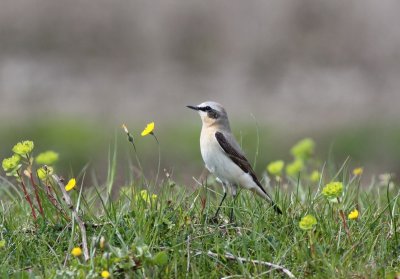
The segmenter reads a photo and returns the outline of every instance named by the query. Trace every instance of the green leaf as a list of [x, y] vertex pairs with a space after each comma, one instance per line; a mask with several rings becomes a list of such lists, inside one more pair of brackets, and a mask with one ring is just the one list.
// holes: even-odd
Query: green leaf
[[155, 265], [160, 265], [158, 266], [166, 265], [168, 262], [168, 256], [166, 252], [165, 251], [161, 251], [154, 256], [152, 260]]
[[1, 241], [0, 239], [0, 249], [4, 248], [6, 246], [6, 242], [3, 238]]

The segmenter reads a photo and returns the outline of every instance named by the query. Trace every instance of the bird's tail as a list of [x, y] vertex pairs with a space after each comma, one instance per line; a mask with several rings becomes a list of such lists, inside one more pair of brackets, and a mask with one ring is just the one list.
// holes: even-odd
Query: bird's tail
[[272, 202], [273, 209], [274, 209], [276, 213], [281, 214], [282, 214], [282, 210], [280, 208], [276, 203], [272, 201], [271, 204]]
[[280, 208], [273, 200], [263, 188], [253, 188], [258, 195], [262, 197], [266, 200], [271, 203], [271, 205], [277, 214], [282, 214], [282, 210]]

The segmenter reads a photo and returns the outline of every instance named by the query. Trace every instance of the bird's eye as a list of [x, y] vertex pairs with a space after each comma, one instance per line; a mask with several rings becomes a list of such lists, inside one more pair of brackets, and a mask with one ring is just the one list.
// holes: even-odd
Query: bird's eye
[[210, 106], [206, 106], [205, 109], [207, 111], [211, 111], [211, 107]]

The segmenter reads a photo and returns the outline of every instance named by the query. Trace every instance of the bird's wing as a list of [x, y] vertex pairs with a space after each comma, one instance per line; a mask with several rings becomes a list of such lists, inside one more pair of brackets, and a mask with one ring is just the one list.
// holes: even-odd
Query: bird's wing
[[225, 152], [230, 159], [246, 173], [247, 173], [251, 176], [253, 180], [261, 189], [264, 193], [268, 195], [262, 186], [250, 164], [246, 158], [242, 153], [241, 151], [236, 149], [233, 145], [229, 143], [224, 134], [220, 132], [215, 132], [215, 136], [218, 142], [221, 147]]
[[[222, 132], [215, 132], [215, 136], [220, 146], [225, 152], [228, 157], [238, 166], [246, 173], [247, 173], [251, 176], [253, 180], [262, 191], [269, 199], [274, 209], [278, 214], [282, 214], [282, 212], [278, 205], [275, 203], [262, 186], [250, 164], [239, 148], [238, 145], [234, 139], [230, 139], [233, 141], [233, 145], [229, 143], [227, 139]], [[235, 149], [234, 145], [238, 146]]]

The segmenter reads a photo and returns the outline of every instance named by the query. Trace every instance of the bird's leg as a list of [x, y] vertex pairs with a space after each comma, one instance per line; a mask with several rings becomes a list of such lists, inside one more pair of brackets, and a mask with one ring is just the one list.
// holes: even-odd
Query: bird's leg
[[218, 220], [218, 216], [221, 206], [227, 195], [226, 187], [225, 183], [222, 182], [222, 183], [224, 194], [215, 214], [213, 218], [212, 219], [213, 222], [216, 222]]
[[227, 194], [225, 191], [222, 199], [213, 218], [213, 219], [217, 219], [221, 206], [223, 202], [227, 195]]
[[237, 195], [237, 185], [232, 185], [232, 189], [231, 187], [233, 199], [233, 204], [231, 208], [230, 217], [230, 223], [233, 223], [234, 219], [234, 209], [236, 201]]

